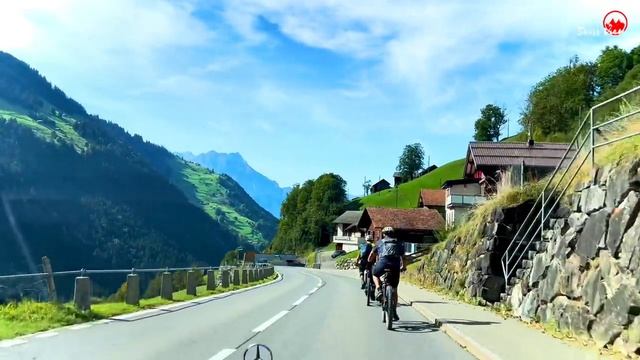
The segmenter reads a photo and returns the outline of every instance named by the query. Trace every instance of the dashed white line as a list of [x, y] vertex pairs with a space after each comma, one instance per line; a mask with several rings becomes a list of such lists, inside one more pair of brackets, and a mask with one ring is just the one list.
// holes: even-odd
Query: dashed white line
[[34, 335], [34, 338], [47, 338], [55, 336], [59, 335], [58, 334], [57, 332], [45, 332], [43, 333], [42, 333]]
[[79, 325], [75, 325], [68, 328], [71, 330], [79, 330], [88, 328], [92, 326], [92, 324], [81, 324]]
[[304, 300], [306, 300], [309, 296], [309, 295], [305, 295], [303, 296], [291, 305], [296, 306], [300, 305]]
[[272, 325], [281, 318], [286, 315], [289, 311], [281, 311], [281, 312], [277, 314], [254, 329], [251, 331], [256, 332], [261, 332], [268, 328], [268, 327]]
[[232, 354], [237, 350], [235, 349], [223, 349], [215, 355], [208, 360], [222, 360], [226, 358]]
[[26, 340], [18, 339], [12, 339], [14, 340], [10, 340], [0, 341], [0, 348], [7, 348], [18, 345], [23, 344], [28, 342]]

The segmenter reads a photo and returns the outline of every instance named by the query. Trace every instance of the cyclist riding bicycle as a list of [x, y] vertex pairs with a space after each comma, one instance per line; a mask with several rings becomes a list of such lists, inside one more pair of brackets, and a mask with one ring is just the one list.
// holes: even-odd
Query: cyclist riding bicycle
[[372, 235], [366, 235], [365, 237], [366, 243], [362, 245], [359, 252], [356, 261], [356, 265], [358, 263], [361, 282], [361, 289], [365, 289], [365, 282], [364, 273], [366, 269], [371, 270], [372, 263], [369, 262], [369, 256], [374, 247]]
[[[373, 267], [372, 272], [376, 290], [376, 298], [380, 301], [383, 297], [380, 277], [384, 274], [386, 269], [390, 270], [387, 276], [387, 280], [390, 285], [396, 289], [394, 299], [397, 304], [398, 291], [397, 290], [400, 279], [400, 273], [404, 268], [404, 262], [403, 257], [405, 252], [403, 243], [395, 238], [395, 230], [391, 227], [385, 227], [382, 231], [383, 238], [378, 243], [376, 247], [369, 256], [369, 260], [372, 261], [377, 257], [377, 261]], [[398, 315], [394, 313], [394, 322], [399, 320]]]

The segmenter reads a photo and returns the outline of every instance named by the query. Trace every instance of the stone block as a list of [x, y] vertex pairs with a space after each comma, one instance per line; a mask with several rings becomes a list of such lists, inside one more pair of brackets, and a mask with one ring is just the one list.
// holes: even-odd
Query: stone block
[[602, 280], [602, 273], [600, 268], [588, 271], [584, 285], [581, 290], [582, 297], [591, 314], [597, 315], [599, 312], [606, 298], [606, 289]]
[[139, 275], [135, 274], [128, 274], [127, 277], [127, 289], [125, 299], [125, 303], [131, 305], [139, 305], [140, 295], [140, 279]]
[[602, 209], [590, 215], [578, 240], [575, 251], [579, 255], [586, 261], [586, 260], [595, 258], [599, 246], [606, 237], [606, 233], [608, 224], [609, 213], [610, 213], [608, 209]]
[[211, 291], [216, 289], [217, 284], [216, 283], [216, 279], [215, 270], [211, 269], [209, 270], [207, 270], [207, 282], [206, 286], [207, 290]]
[[533, 321], [535, 317], [540, 301], [538, 291], [537, 289], [534, 289], [525, 296], [521, 305], [520, 314], [521, 319], [527, 322]]
[[248, 275], [249, 270], [247, 269], [242, 269], [242, 275], [241, 273], [242, 278], [241, 280], [242, 284], [248, 284], [249, 282], [249, 273]]
[[564, 269], [561, 263], [557, 260], [553, 260], [547, 270], [546, 277], [541, 281], [539, 286], [540, 292], [540, 299], [547, 302], [551, 301], [554, 297], [560, 293], [560, 282], [562, 275]]
[[90, 310], [91, 306], [91, 285], [90, 278], [85, 276], [75, 277], [74, 299], [74, 303], [77, 309], [82, 311], [86, 311]]
[[173, 293], [172, 274], [169, 272], [163, 272], [161, 275], [161, 287], [160, 292], [161, 298], [169, 300], [173, 300]]
[[238, 286], [239, 286], [241, 282], [240, 275], [240, 270], [238, 269], [234, 269], [233, 272], [233, 277], [232, 282], [233, 280], [233, 285]]
[[614, 209], [610, 218], [606, 243], [607, 247], [612, 254], [616, 255], [623, 236], [632, 224], [640, 209], [640, 205], [638, 192], [631, 191], [620, 205], [620, 206]]
[[230, 271], [228, 270], [222, 270], [221, 273], [221, 287], [224, 288], [228, 288], [230, 285]]
[[640, 267], [640, 217], [638, 217], [635, 222], [624, 235], [622, 241], [619, 258], [620, 260], [620, 265], [634, 272]]
[[189, 295], [196, 296], [197, 290], [197, 286], [199, 273], [193, 270], [189, 270], [187, 273], [186, 284], [186, 294]]
[[586, 193], [586, 199], [583, 203], [583, 207], [582, 208], [583, 212], [589, 215], [594, 212], [601, 209], [605, 206], [606, 190], [603, 189], [596, 185], [594, 185], [583, 191], [583, 193]]
[[570, 227], [573, 228], [576, 232], [580, 232], [583, 228], [588, 218], [586, 214], [578, 212], [577, 212], [570, 215], [567, 221], [568, 221]]

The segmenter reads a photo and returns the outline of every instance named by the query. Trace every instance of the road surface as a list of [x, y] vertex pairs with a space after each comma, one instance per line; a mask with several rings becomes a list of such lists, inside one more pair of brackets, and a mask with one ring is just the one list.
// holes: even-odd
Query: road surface
[[249, 344], [264, 343], [271, 348], [276, 359], [472, 359], [471, 356], [409, 306], [400, 306], [398, 311], [401, 321], [397, 323], [395, 331], [387, 331], [381, 321], [381, 312], [378, 306], [366, 308], [364, 295], [358, 288], [358, 281], [347, 277], [299, 268], [278, 268], [284, 279], [274, 284], [202, 303], [190, 303], [163, 311], [149, 311], [136, 315], [130, 315], [118, 320], [86, 324], [49, 331], [17, 341], [0, 342], [0, 359], [164, 359], [229, 360], [242, 359], [242, 354]]

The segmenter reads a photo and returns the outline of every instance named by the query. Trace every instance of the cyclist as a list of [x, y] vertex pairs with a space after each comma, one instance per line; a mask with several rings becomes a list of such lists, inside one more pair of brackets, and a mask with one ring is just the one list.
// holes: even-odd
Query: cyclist
[[371, 264], [368, 259], [371, 252], [374, 246], [373, 239], [371, 235], [366, 235], [365, 238], [366, 243], [362, 245], [359, 253], [356, 260], [356, 264], [358, 264], [361, 281], [361, 289], [365, 289], [365, 283], [364, 274], [365, 270], [371, 270]]
[[[386, 268], [391, 270], [388, 275], [387, 282], [396, 289], [394, 299], [396, 305], [398, 293], [397, 288], [399, 284], [401, 270], [404, 270], [404, 264], [403, 257], [405, 252], [403, 243], [395, 238], [395, 230], [391, 227], [384, 227], [382, 231], [383, 238], [378, 243], [376, 247], [369, 256], [369, 260], [372, 261], [377, 257], [377, 261], [373, 267], [372, 272], [376, 290], [376, 297], [380, 302], [383, 297], [380, 278], [384, 273]], [[393, 317], [395, 322], [400, 320], [396, 312]]]

